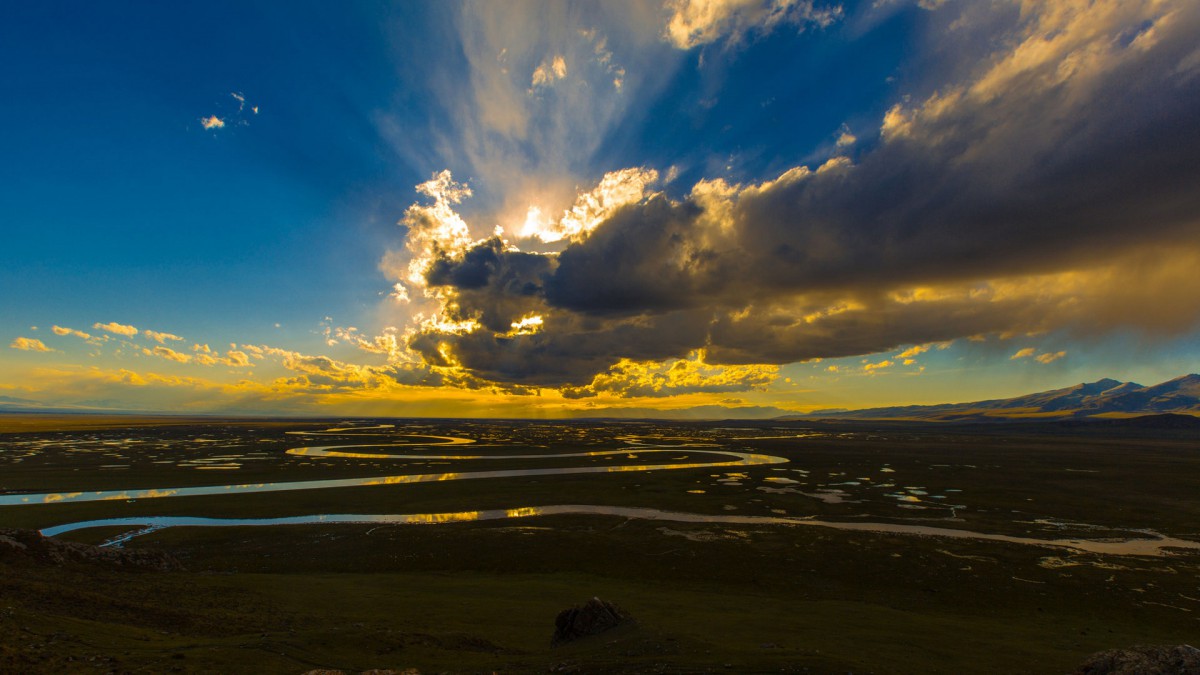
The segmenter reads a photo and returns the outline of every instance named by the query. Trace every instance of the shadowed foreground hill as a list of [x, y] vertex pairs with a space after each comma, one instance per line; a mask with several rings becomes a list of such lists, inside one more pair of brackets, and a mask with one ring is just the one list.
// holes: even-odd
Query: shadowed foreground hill
[[1200, 375], [1190, 374], [1151, 386], [1105, 378], [1093, 383], [1083, 383], [1070, 387], [1011, 398], [952, 404], [876, 408], [841, 412], [816, 413], [805, 416], [790, 416], [780, 419], [802, 419], [815, 417], [857, 419], [916, 419], [937, 421], [1003, 420], [1008, 419], [1090, 417], [1126, 417], [1169, 413], [1200, 416]]

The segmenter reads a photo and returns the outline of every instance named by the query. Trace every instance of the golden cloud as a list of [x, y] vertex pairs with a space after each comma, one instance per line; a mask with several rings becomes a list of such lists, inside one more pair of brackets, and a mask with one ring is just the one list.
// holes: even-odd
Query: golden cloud
[[155, 356], [180, 363], [187, 363], [191, 362], [193, 357], [189, 354], [181, 353], [164, 346], [156, 346], [151, 349], [147, 348], [142, 349], [143, 354], [151, 356]]
[[46, 346], [40, 339], [21, 337], [17, 337], [10, 343], [9, 348], [26, 351], [43, 352], [49, 352], [56, 351]]
[[132, 337], [138, 334], [138, 329], [133, 326], [120, 324], [115, 322], [111, 322], [102, 324], [98, 322], [93, 325], [93, 329], [103, 330], [110, 333], [120, 335], [127, 337]]
[[749, 33], [768, 33], [781, 24], [789, 23], [802, 27], [809, 25], [821, 27], [830, 25], [841, 16], [841, 8], [837, 6], [819, 9], [814, 7], [812, 1], [798, 0], [668, 0], [666, 7], [670, 13], [662, 37], [677, 49], [687, 49], [725, 39], [737, 42]]
[[560, 54], [543, 61], [533, 72], [531, 83], [531, 88], [534, 89], [551, 85], [557, 80], [565, 79], [567, 73], [567, 69], [564, 57]]
[[662, 361], [637, 361], [623, 359], [603, 373], [597, 374], [589, 385], [582, 387], [561, 387], [562, 394], [569, 398], [592, 397], [602, 392], [625, 397], [658, 397], [700, 393], [721, 393], [766, 387], [778, 377], [778, 367], [770, 365], [749, 365], [733, 366], [713, 365], [706, 362], [704, 350], [697, 350], [685, 358]]
[[183, 341], [184, 338], [173, 334], [146, 329], [142, 331], [143, 335], [161, 344], [165, 344], [165, 341], [169, 340], [176, 341]]
[[89, 340], [93, 337], [89, 334], [78, 330], [54, 325], [51, 330], [55, 335], [64, 336], [71, 335], [85, 340]]

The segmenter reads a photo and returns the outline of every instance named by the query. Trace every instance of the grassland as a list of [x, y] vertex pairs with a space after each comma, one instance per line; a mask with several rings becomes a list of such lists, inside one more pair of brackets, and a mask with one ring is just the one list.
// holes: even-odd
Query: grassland
[[[0, 560], [0, 670], [26, 672], [303, 672], [309, 669], [417, 668], [422, 672], [683, 672], [1066, 673], [1092, 651], [1141, 643], [1195, 642], [1200, 634], [1200, 554], [1182, 551], [1162, 558], [1084, 554], [1069, 549], [804, 527], [665, 522], [597, 516], [547, 516], [520, 520], [434, 525], [336, 525], [165, 529], [126, 544], [169, 551], [184, 563], [186, 572], [149, 572], [84, 565], [48, 566], [17, 558]], [[0, 508], [0, 526], [43, 527], [84, 519], [137, 515], [273, 516], [324, 513], [426, 513], [569, 503], [638, 506], [712, 514], [814, 516], [829, 520], [911, 523], [1044, 538], [1146, 536], [1141, 529], [1200, 541], [1200, 447], [1188, 433], [1023, 427], [837, 424], [554, 424], [394, 421], [400, 431], [476, 438], [472, 452], [554, 454], [569, 450], [628, 447], [628, 437], [702, 441], [786, 457], [789, 464], [763, 467], [527, 477], [293, 492]], [[314, 440], [283, 432], [326, 428], [329, 422], [248, 423], [209, 420], [154, 426], [30, 431], [0, 435], [0, 484], [10, 492], [310, 479], [448, 470], [435, 462], [295, 457], [283, 451]], [[549, 647], [555, 613], [595, 595], [616, 602], [637, 618], [637, 625], [559, 648]], [[480, 460], [462, 470], [570, 465], [563, 459]], [[199, 470], [196, 459], [245, 456], [236, 470]], [[63, 536], [95, 544], [116, 532], [83, 529]], [[680, 448], [679, 461], [703, 461], [700, 448]]]

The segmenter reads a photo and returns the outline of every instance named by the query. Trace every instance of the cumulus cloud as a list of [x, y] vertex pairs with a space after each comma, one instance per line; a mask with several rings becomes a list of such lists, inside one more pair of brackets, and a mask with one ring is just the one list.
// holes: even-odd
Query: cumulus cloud
[[349, 344], [365, 352], [387, 355], [390, 361], [398, 361], [404, 357], [402, 345], [398, 337], [398, 330], [394, 327], [385, 327], [381, 334], [373, 336], [363, 334], [357, 327], [330, 327], [330, 339], [335, 343], [341, 342]]
[[163, 346], [156, 346], [152, 348], [143, 348], [142, 353], [149, 356], [154, 356], [181, 363], [188, 363], [192, 361], [193, 357], [189, 354], [178, 352], [167, 347]]
[[54, 325], [51, 330], [55, 335], [64, 336], [70, 335], [85, 340], [91, 340], [92, 336], [85, 332], [65, 327]]
[[245, 352], [237, 350], [231, 350], [227, 352], [224, 363], [227, 365], [234, 367], [250, 367], [253, 365], [250, 361], [250, 357]]
[[201, 119], [201, 124], [205, 130], [211, 130], [224, 128], [226, 126], [225, 121], [215, 115], [211, 115]]
[[142, 334], [148, 338], [164, 345], [167, 340], [176, 341], [183, 341], [184, 338], [173, 334], [146, 329], [142, 331]]
[[677, 49], [687, 49], [725, 39], [735, 43], [752, 33], [769, 33], [781, 24], [791, 24], [802, 30], [808, 26], [826, 27], [837, 20], [843, 12], [839, 6], [816, 7], [811, 0], [668, 0], [667, 7], [669, 14], [662, 37]]
[[628, 397], [658, 397], [692, 393], [718, 393], [740, 391], [765, 387], [777, 378], [778, 367], [766, 365], [734, 366], [716, 366], [706, 363], [703, 351], [697, 350], [685, 358], [659, 362], [652, 361], [640, 362], [623, 359], [605, 371], [596, 375], [590, 384], [582, 387], [563, 387], [562, 394], [569, 398], [583, 398], [605, 393]]
[[[395, 363], [379, 366], [355, 364], [320, 355], [307, 355], [295, 352], [281, 352], [282, 365], [297, 374], [280, 382], [290, 387], [313, 391], [331, 391], [390, 390], [401, 387], [438, 387], [447, 386], [465, 389], [475, 389], [495, 386], [454, 368], [441, 368], [419, 363]], [[513, 387], [498, 387], [497, 391], [514, 391]]]
[[472, 194], [470, 188], [465, 184], [455, 182], [449, 169], [436, 174], [428, 181], [417, 186], [417, 191], [433, 199], [433, 205], [414, 204], [408, 208], [401, 222], [407, 227], [406, 247], [411, 255], [407, 277], [411, 283], [423, 285], [426, 272], [437, 257], [458, 255], [475, 243], [466, 222], [453, 210], [453, 206]]
[[1015, 360], [1032, 357], [1036, 354], [1036, 349], [1031, 347], [1027, 348], [1023, 348], [1019, 350], [1011, 356], [1010, 355], [1010, 360]]
[[26, 351], [45, 352], [49, 352], [56, 351], [46, 346], [40, 339], [21, 337], [17, 337], [10, 343], [9, 348]]
[[241, 345], [241, 349], [255, 359], [261, 359], [265, 358], [265, 353], [262, 347], [254, 345]]
[[101, 330], [114, 334], [129, 337], [137, 336], [138, 330], [135, 326], [125, 325], [114, 322], [102, 323], [97, 322], [93, 326], [94, 329]]
[[[1193, 132], [1200, 91], [1194, 84], [1194, 37], [1200, 29], [1200, 5], [1112, 1], [1028, 3], [1020, 13], [992, 3], [957, 3], [928, 14], [953, 57], [949, 79], [911, 85], [922, 93], [898, 101], [880, 120], [879, 133], [854, 160], [837, 157], [817, 167], [796, 166], [760, 183], [733, 184], [720, 179], [701, 180], [680, 200], [646, 189], [655, 181], [635, 169], [613, 184], [635, 186], [607, 206], [585, 200], [577, 220], [538, 217], [525, 235], [559, 244], [553, 251], [522, 251], [506, 233], [476, 235], [455, 209], [469, 194], [446, 173], [424, 190], [435, 203], [410, 209], [408, 284], [419, 286], [436, 311], [404, 340], [428, 365], [460, 368], [487, 381], [584, 388], [622, 362], [666, 362], [703, 349], [710, 366], [780, 364], [829, 357], [856, 356], [995, 333], [1025, 334], [1055, 330], [1091, 335], [1132, 328], [1148, 335], [1176, 335], [1200, 321], [1200, 246], [1199, 137]], [[514, 334], [512, 326], [530, 315], [543, 319], [537, 332]]]
[[1037, 356], [1035, 360], [1039, 363], [1044, 364], [1048, 364], [1053, 362], [1066, 356], [1066, 351], [1057, 351], [1059, 352], [1047, 353], [1043, 353]]
[[555, 221], [542, 220], [540, 209], [533, 208], [527, 216], [520, 237], [535, 237], [546, 244], [566, 240], [578, 241], [583, 239], [620, 208], [641, 201], [647, 194], [648, 188], [659, 180], [657, 171], [647, 168], [631, 168], [607, 173], [595, 188], [577, 196], [574, 204]]
[[216, 365], [220, 362], [219, 358], [207, 353], [200, 352], [192, 356], [192, 361], [197, 364], [204, 366], [211, 366]]
[[407, 303], [411, 301], [407, 287], [401, 282], [397, 282], [393, 284], [392, 290], [388, 293], [388, 297], [398, 303]]

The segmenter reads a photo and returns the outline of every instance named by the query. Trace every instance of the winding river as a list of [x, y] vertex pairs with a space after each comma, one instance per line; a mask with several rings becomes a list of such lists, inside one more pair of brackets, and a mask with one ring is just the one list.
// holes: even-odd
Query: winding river
[[[724, 449], [713, 443], [686, 442], [670, 444], [651, 444], [638, 437], [621, 437], [627, 448], [554, 454], [468, 455], [385, 453], [378, 449], [426, 446], [457, 446], [473, 444], [472, 438], [407, 434], [361, 433], [365, 431], [390, 429], [390, 424], [371, 427], [338, 427], [320, 431], [292, 431], [287, 434], [307, 436], [400, 436], [418, 440], [396, 443], [346, 444], [290, 448], [286, 454], [308, 457], [447, 461], [588, 458], [622, 455], [632, 458], [647, 454], [690, 452], [724, 457], [716, 461], [517, 469], [390, 475], [373, 477], [165, 488], [14, 494], [0, 495], [0, 507], [71, 502], [131, 500], [389, 485], [491, 478], [758, 466], [788, 463], [783, 457]], [[1167, 537], [1151, 531], [1138, 531], [1149, 539], [1041, 539], [910, 524], [826, 521], [803, 517], [700, 514], [647, 508], [595, 505], [551, 505], [489, 510], [415, 514], [329, 514], [247, 519], [186, 516], [149, 516], [99, 519], [64, 524], [41, 529], [45, 537], [95, 527], [137, 527], [104, 543], [119, 546], [130, 539], [169, 527], [238, 527], [349, 523], [364, 524], [438, 524], [575, 514], [600, 515], [660, 521], [741, 525], [814, 526], [841, 530], [991, 541], [1067, 549], [1082, 552], [1117, 555], [1160, 556], [1168, 554], [1167, 549], [1200, 550], [1200, 542]], [[371, 447], [375, 452], [357, 450]]]
[[[700, 452], [734, 458], [723, 461], [656, 464], [630, 464], [453, 472], [408, 474], [336, 479], [161, 488], [39, 493], [23, 493], [0, 495], [0, 506], [99, 501], [111, 501], [272, 492], [388, 485], [475, 479], [575, 474], [653, 471], [724, 467], [743, 467], [787, 463], [787, 459], [775, 456], [718, 449], [697, 450], [689, 447], [690, 452]], [[618, 455], [665, 453], [678, 454], [681, 448], [661, 449], [643, 446], [635, 448], [558, 454], [510, 455], [445, 455], [348, 452], [339, 449], [364, 447], [377, 448], [389, 445], [367, 444], [293, 448], [287, 454], [323, 457], [407, 459], [414, 460], [544, 459], [596, 457]], [[395, 444], [402, 448], [411, 444]]]
[[763, 516], [717, 515], [660, 510], [651, 508], [593, 505], [552, 505], [475, 511], [417, 514], [332, 514], [250, 519], [228, 519], [182, 516], [115, 518], [77, 522], [43, 529], [44, 536], [52, 536], [76, 530], [97, 527], [136, 527], [140, 529], [119, 536], [105, 543], [112, 545], [168, 527], [231, 527], [330, 524], [434, 524], [497, 520], [559, 515], [599, 515], [672, 522], [756, 525], [812, 526], [863, 532], [929, 536], [959, 539], [982, 540], [1067, 549], [1098, 554], [1149, 556], [1163, 556], [1168, 548], [1200, 550], [1200, 543], [1150, 533], [1153, 539], [1099, 540], [1073, 539], [1040, 539], [907, 524], [824, 521], [815, 519]]

